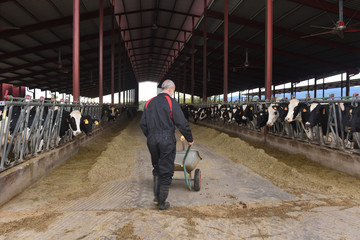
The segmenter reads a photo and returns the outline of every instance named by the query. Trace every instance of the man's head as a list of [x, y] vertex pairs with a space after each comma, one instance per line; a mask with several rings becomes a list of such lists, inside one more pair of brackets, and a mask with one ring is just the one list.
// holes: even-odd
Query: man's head
[[162, 87], [162, 92], [169, 94], [172, 97], [174, 95], [175, 89], [175, 85], [173, 81], [168, 79], [166, 80], [162, 83], [161, 89]]

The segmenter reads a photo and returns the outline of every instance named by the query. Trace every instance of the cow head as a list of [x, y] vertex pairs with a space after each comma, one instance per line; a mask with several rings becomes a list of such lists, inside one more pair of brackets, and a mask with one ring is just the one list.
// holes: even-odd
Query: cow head
[[[317, 103], [312, 103], [309, 110], [311, 110], [310, 111], [307, 116], [307, 121], [305, 122], [305, 126], [308, 127], [313, 127], [320, 123], [321, 120], [324, 119], [328, 119], [329, 107], [328, 105], [321, 105]], [[302, 114], [304, 115], [305, 113], [303, 112], [307, 109], [305, 107]]]
[[298, 114], [298, 110], [297, 107], [299, 103], [299, 100], [297, 99], [291, 99], [288, 106], [288, 112], [285, 118], [286, 123], [287, 122], [291, 122], [294, 121]]
[[278, 116], [279, 121], [283, 122], [285, 118], [288, 113], [288, 105], [290, 104], [286, 103], [281, 103], [278, 105], [278, 109], [279, 117]]
[[258, 120], [257, 121], [256, 128], [258, 129], [265, 126], [268, 120], [268, 115], [269, 117], [268, 110], [266, 109], [263, 111], [258, 112], [260, 113], [256, 113], [254, 114], [254, 118]]
[[92, 130], [93, 124], [98, 125], [99, 123], [99, 121], [91, 118], [92, 117], [88, 115], [81, 117], [81, 121], [80, 125], [81, 131], [83, 131], [87, 136], [91, 136], [92, 134]]
[[81, 115], [80, 111], [76, 110], [75, 110], [70, 113], [70, 117], [69, 124], [71, 129], [72, 129], [74, 137], [80, 134], [81, 134], [80, 123], [81, 119]]
[[271, 127], [275, 123], [279, 116], [278, 109], [279, 111], [279, 105], [275, 104], [270, 104], [269, 108], [268, 109], [268, 120], [266, 124], [267, 126]]

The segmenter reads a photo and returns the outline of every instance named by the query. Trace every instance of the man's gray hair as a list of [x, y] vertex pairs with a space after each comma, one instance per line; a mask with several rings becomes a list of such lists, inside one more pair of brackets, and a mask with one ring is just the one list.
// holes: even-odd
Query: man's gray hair
[[171, 88], [174, 87], [175, 87], [175, 85], [173, 81], [169, 79], [165, 80], [162, 84], [161, 88], [163, 89], [161, 90], [166, 90]]

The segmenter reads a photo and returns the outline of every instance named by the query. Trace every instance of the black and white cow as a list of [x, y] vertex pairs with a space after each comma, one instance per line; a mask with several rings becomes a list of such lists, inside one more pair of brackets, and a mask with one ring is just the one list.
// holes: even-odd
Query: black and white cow
[[93, 118], [89, 115], [84, 115], [86, 116], [82, 116], [80, 126], [80, 130], [86, 134], [87, 136], [91, 136], [92, 134], [92, 132], [93, 124], [98, 125], [99, 123], [100, 122], [96, 119], [91, 119]]
[[256, 128], [258, 129], [264, 127], [266, 124], [268, 120], [269, 116], [268, 110], [266, 109], [264, 109], [264, 110], [254, 114], [254, 117], [257, 121], [255, 127]]

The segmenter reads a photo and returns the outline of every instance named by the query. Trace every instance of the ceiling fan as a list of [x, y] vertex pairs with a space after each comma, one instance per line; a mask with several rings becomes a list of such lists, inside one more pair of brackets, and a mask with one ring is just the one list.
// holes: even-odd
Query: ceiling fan
[[352, 18], [346, 24], [344, 23], [343, 14], [343, 0], [339, 0], [339, 20], [335, 23], [334, 21], [334, 26], [332, 27], [316, 26], [312, 25], [309, 27], [329, 30], [329, 31], [312, 34], [301, 37], [304, 38], [322, 35], [329, 34], [337, 34], [340, 38], [344, 39], [344, 33], [349, 32], [360, 32], [360, 23], [351, 25], [348, 25]]
[[249, 68], [258, 68], [254, 66], [249, 64], [248, 57], [248, 48], [246, 48], [245, 57], [245, 61], [243, 65], [235, 65], [233, 68], [233, 72], [236, 72], [238, 68], [239, 69], [245, 69], [245, 70]]

